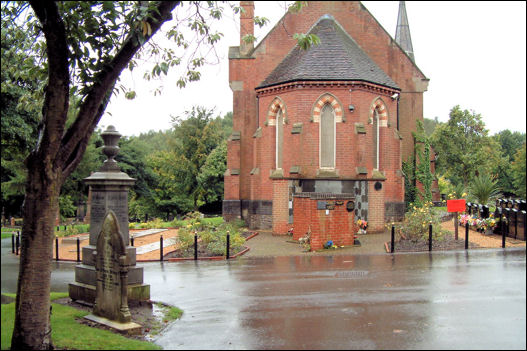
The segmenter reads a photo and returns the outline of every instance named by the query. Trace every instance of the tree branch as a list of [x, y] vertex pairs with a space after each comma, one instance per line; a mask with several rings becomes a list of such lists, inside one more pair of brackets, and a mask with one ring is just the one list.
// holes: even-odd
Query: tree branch
[[152, 30], [152, 34], [142, 45], [139, 40], [139, 33], [135, 32], [131, 32], [120, 50], [108, 64], [101, 71], [96, 74], [95, 81], [88, 92], [80, 107], [79, 112], [74, 122], [67, 131], [62, 141], [60, 158], [55, 166], [63, 168], [63, 175], [64, 179], [73, 171], [81, 159], [87, 145], [90, 137], [103, 114], [116, 81], [119, 76], [139, 49], [159, 30], [163, 23], [172, 18], [171, 13], [174, 8], [181, 3], [178, 1], [162, 1], [157, 4], [156, 10], [151, 11], [147, 19]]

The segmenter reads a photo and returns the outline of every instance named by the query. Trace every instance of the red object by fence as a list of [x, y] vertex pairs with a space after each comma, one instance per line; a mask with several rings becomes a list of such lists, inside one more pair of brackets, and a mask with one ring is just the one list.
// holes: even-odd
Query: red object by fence
[[466, 203], [465, 199], [456, 199], [454, 200], [447, 200], [447, 212], [464, 212], [466, 207]]

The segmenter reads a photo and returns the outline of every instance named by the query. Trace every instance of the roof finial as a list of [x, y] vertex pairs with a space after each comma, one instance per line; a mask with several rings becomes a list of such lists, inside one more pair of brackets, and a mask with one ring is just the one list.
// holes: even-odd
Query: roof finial
[[409, 25], [407, 16], [406, 12], [405, 1], [399, 1], [399, 8], [395, 40], [411, 59], [414, 63], [415, 61], [413, 49], [411, 38]]

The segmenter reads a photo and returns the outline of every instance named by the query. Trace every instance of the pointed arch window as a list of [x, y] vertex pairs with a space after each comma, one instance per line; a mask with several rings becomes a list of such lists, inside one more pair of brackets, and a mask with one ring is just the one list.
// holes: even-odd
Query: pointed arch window
[[373, 167], [375, 170], [379, 170], [379, 139], [379, 114], [377, 110], [377, 109], [374, 110], [373, 125], [373, 159]]
[[283, 129], [283, 124], [284, 124], [282, 111], [283, 110], [279, 109], [276, 118], [276, 143], [275, 147], [276, 153], [275, 157], [276, 169], [282, 169], [283, 163], [283, 140], [284, 136]]
[[331, 104], [325, 104], [321, 110], [320, 119], [320, 143], [319, 147], [320, 157], [320, 168], [335, 168], [336, 133], [335, 118], [335, 112]]

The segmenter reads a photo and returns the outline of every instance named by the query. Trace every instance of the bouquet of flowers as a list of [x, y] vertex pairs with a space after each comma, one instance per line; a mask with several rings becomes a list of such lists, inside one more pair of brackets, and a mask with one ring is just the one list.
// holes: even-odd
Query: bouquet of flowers
[[324, 244], [324, 248], [327, 249], [335, 249], [338, 247], [332, 242], [334, 241], [330, 240]]
[[368, 226], [368, 222], [359, 218], [356, 223], [358, 225], [359, 229], [359, 233], [364, 234], [366, 233], [366, 230]]

